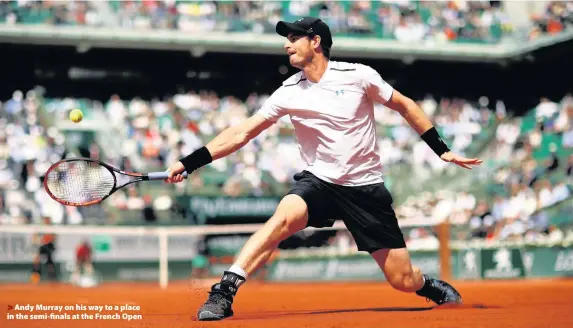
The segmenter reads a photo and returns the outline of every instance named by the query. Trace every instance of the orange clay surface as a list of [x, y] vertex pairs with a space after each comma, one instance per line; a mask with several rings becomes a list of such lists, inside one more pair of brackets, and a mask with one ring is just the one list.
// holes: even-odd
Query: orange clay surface
[[[393, 327], [409, 328], [453, 327], [457, 328], [491, 327], [518, 328], [535, 327], [552, 328], [573, 328], [573, 280], [535, 280], [521, 281], [453, 282], [464, 297], [465, 305], [453, 307], [439, 308], [417, 296], [392, 290], [386, 283], [267, 283], [249, 282], [241, 287], [234, 306], [235, 316], [220, 322], [200, 322], [196, 320], [196, 310], [205, 299], [210, 282], [200, 284], [178, 283], [171, 284], [166, 290], [162, 290], [155, 284], [124, 284], [108, 283], [95, 288], [83, 289], [66, 285], [0, 285], [0, 327], [79, 327], [163, 327], [345, 327]], [[125, 319], [109, 320], [8, 320], [7, 315], [25, 314], [24, 310], [17, 311], [13, 308], [16, 304], [73, 305], [77, 304], [119, 306], [126, 305], [139, 306], [141, 310], [127, 311], [133, 315], [141, 315], [142, 319], [129, 321]], [[63, 311], [69, 314], [95, 313], [95, 311]], [[34, 311], [27, 314], [57, 313], [57, 311]], [[122, 312], [103, 310], [103, 314]]]

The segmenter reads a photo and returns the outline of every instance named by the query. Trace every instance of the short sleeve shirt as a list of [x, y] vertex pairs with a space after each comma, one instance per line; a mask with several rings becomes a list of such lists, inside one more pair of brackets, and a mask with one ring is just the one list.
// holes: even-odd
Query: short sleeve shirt
[[309, 82], [301, 71], [288, 79], [268, 98], [258, 113], [267, 119], [275, 122], [285, 115], [289, 115], [294, 128], [301, 156], [307, 165], [306, 170], [326, 181], [340, 185], [353, 186], [365, 185], [383, 182], [382, 167], [377, 141], [374, 116], [374, 103], [384, 104], [390, 99], [394, 89], [381, 76], [378, 72], [366, 65], [351, 63], [330, 61], [324, 75], [318, 83]]

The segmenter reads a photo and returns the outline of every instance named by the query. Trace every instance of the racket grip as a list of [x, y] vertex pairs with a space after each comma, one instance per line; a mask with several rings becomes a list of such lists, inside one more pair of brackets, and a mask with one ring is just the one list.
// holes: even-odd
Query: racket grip
[[[148, 179], [151, 180], [164, 180], [168, 178], [169, 174], [170, 173], [165, 171], [163, 172], [152, 172], [147, 174]], [[185, 178], [189, 177], [187, 172], [183, 172], [182, 175]]]

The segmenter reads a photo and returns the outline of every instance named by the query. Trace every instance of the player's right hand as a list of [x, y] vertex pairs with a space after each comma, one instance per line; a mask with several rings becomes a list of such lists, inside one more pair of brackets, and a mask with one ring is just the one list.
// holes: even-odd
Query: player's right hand
[[169, 174], [168, 178], [164, 180], [165, 182], [170, 183], [177, 183], [182, 182], [185, 178], [180, 174], [185, 171], [185, 166], [184, 168], [183, 164], [179, 161], [170, 166], [167, 170]]

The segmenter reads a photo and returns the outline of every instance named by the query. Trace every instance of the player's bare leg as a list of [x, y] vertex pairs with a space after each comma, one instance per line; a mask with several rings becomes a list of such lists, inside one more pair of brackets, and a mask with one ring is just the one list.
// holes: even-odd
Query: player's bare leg
[[389, 284], [396, 289], [405, 292], [414, 292], [423, 287], [424, 279], [420, 269], [412, 265], [409, 254], [406, 248], [400, 248], [398, 249], [382, 249], [372, 253], [371, 255], [376, 261], [384, 273]]
[[394, 288], [400, 291], [407, 292], [415, 292], [417, 295], [425, 297], [433, 301], [439, 305], [450, 303], [462, 303], [462, 297], [453, 287], [446, 282], [432, 278], [423, 274], [419, 268], [412, 265], [408, 250], [404, 248], [396, 249], [381, 249], [371, 254], [378, 264], [384, 273], [389, 284]]
[[236, 258], [235, 262], [228, 271], [225, 271], [221, 282], [212, 286], [208, 300], [198, 311], [198, 319], [202, 321], [220, 320], [233, 315], [231, 305], [238, 288], [245, 282], [247, 278], [264, 264], [272, 254], [280, 242], [297, 232], [305, 228], [308, 222], [307, 205], [301, 197], [296, 195], [287, 195], [281, 201], [272, 217], [266, 222], [262, 228], [250, 237]]
[[234, 264], [244, 270], [249, 276], [264, 264], [276, 248], [278, 244], [295, 233], [305, 228], [308, 220], [307, 209], [306, 204], [299, 195], [287, 195], [279, 204], [275, 213], [266, 223], [261, 229], [251, 236], [237, 256]]

